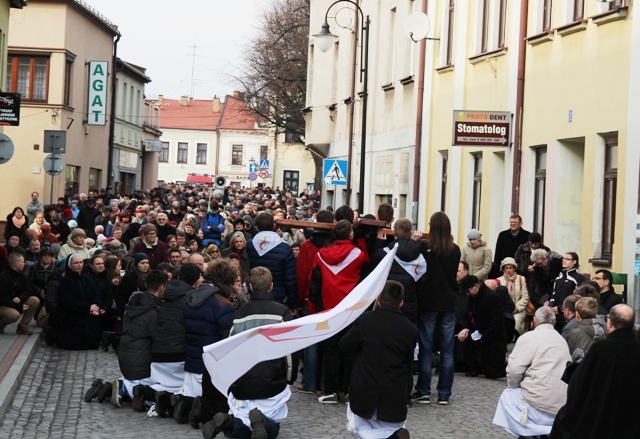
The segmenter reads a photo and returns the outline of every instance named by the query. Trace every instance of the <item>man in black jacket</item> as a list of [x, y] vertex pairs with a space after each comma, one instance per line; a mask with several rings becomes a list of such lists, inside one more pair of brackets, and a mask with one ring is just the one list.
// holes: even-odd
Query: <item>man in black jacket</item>
[[494, 257], [494, 264], [499, 266], [504, 258], [509, 257], [514, 257], [519, 246], [528, 242], [530, 232], [522, 229], [522, 219], [520, 215], [515, 214], [510, 217], [509, 222], [510, 224], [509, 229], [503, 231], [499, 233], [495, 248]]
[[31, 335], [33, 333], [29, 329], [29, 324], [34, 316], [39, 306], [39, 299], [32, 295], [31, 288], [27, 276], [24, 272], [25, 262], [24, 256], [18, 252], [10, 253], [8, 260], [9, 268], [0, 274], [0, 334], [3, 334], [5, 326], [18, 320], [23, 313], [22, 319], [17, 329], [17, 334]]
[[350, 400], [347, 410], [347, 416], [353, 434], [366, 433], [368, 438], [372, 430], [376, 431], [376, 437], [409, 438], [409, 433], [405, 428], [407, 413], [407, 402], [413, 384], [409, 381], [412, 375], [413, 354], [419, 332], [413, 323], [404, 317], [400, 311], [403, 304], [403, 285], [396, 281], [388, 280], [380, 295], [372, 312], [367, 312], [357, 319], [350, 330], [340, 341], [340, 347], [343, 351], [355, 354], [356, 358], [349, 390]]
[[156, 404], [155, 411], [161, 417], [166, 417], [171, 404], [170, 400], [171, 396], [179, 391], [184, 381], [184, 364], [186, 353], [183, 309], [187, 299], [187, 294], [199, 285], [201, 269], [197, 264], [191, 263], [181, 265], [178, 277], [169, 281], [166, 286], [155, 329], [152, 334], [151, 359], [151, 387], [156, 391], [155, 398]]
[[506, 343], [502, 312], [502, 304], [498, 295], [489, 288], [475, 276], [469, 275], [460, 281], [461, 292], [467, 292], [469, 298], [466, 317], [463, 328], [457, 335], [458, 340], [465, 343], [465, 358], [467, 362], [467, 376], [476, 376], [482, 373], [487, 378], [493, 379], [506, 376], [505, 361]]
[[550, 437], [568, 439], [577, 438], [584, 439], [608, 437], [615, 438], [640, 438], [640, 419], [638, 415], [638, 393], [640, 393], [640, 344], [633, 335], [635, 316], [634, 310], [626, 304], [618, 304], [611, 308], [606, 325], [609, 333], [606, 339], [593, 344], [571, 378], [567, 392], [567, 403], [556, 415]]
[[[221, 412], [216, 414], [213, 419], [202, 426], [204, 439], [210, 439], [223, 431], [227, 437], [245, 437], [271, 439], [278, 436], [281, 421], [286, 417], [287, 411], [286, 404], [292, 394], [287, 383], [292, 383], [295, 377], [287, 376], [288, 364], [287, 358], [279, 358], [258, 363], [230, 386], [228, 398], [230, 410], [229, 414]], [[236, 311], [230, 335], [265, 325], [279, 323], [292, 320], [292, 315], [286, 306], [275, 301], [270, 293], [273, 287], [272, 274], [265, 267], [257, 267], [251, 270], [249, 283], [252, 291], [250, 302]]]
[[603, 270], [597, 270], [592, 280], [596, 282], [600, 289], [600, 295], [599, 302], [608, 313], [612, 307], [618, 304], [622, 303], [622, 298], [617, 294], [613, 288], [613, 274], [608, 270], [601, 269]]
[[123, 331], [118, 349], [118, 362], [123, 376], [112, 383], [112, 404], [117, 407], [121, 407], [121, 398], [126, 394], [133, 398], [132, 406], [137, 411], [143, 411], [145, 401], [153, 401], [155, 396], [148, 386], [150, 385], [152, 336], [157, 324], [159, 311], [168, 278], [166, 274], [160, 270], [153, 270], [147, 276], [145, 281], [146, 291], [136, 292], [131, 296], [126, 306], [123, 323]]

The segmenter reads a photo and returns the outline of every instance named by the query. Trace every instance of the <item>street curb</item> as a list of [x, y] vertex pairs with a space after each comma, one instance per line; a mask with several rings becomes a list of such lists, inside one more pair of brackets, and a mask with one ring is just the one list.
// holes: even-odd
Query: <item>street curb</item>
[[19, 386], [28, 366], [36, 351], [35, 348], [40, 339], [41, 331], [39, 328], [34, 330], [33, 335], [29, 336], [24, 335], [19, 337], [26, 337], [27, 339], [22, 346], [19, 353], [13, 361], [11, 366], [6, 374], [0, 383], [0, 427], [3, 423], [5, 413], [10, 407], [16, 391]]

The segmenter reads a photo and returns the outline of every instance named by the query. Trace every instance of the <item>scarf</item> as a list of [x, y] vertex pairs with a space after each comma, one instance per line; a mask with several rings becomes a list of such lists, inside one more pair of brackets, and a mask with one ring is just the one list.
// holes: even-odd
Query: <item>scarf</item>
[[21, 219], [19, 221], [13, 214], [12, 219], [12, 221], [14, 225], [15, 226], [19, 229], [23, 227], [26, 221], [26, 217], [23, 215]]
[[506, 286], [508, 290], [510, 296], [514, 303], [516, 302], [515, 291], [515, 281], [517, 280], [518, 276], [515, 272], [513, 276], [514, 277], [510, 277], [505, 274], [504, 275], [505, 280], [506, 282]]

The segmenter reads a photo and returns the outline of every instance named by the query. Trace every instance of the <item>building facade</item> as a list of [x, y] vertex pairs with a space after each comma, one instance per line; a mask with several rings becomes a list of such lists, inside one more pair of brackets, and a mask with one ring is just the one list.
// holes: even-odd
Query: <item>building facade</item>
[[[480, 0], [476, 2], [389, 0], [370, 2], [356, 1], [371, 20], [369, 31], [369, 73], [364, 211], [373, 214], [381, 201], [390, 201], [396, 209], [396, 217], [413, 217], [418, 229], [426, 229], [431, 213], [443, 210], [450, 216], [456, 241], [465, 245], [468, 230], [479, 228], [490, 247], [494, 247], [499, 232], [507, 228], [511, 212], [522, 215], [525, 229], [543, 233], [545, 244], [559, 252], [575, 251], [580, 255], [581, 271], [593, 274], [599, 267], [628, 274], [630, 286], [635, 280], [640, 155], [634, 145], [640, 135], [640, 125], [634, 122], [640, 81], [640, 24], [633, 16], [633, 3], [620, 0], [610, 2], [533, 0], [526, 2]], [[328, 16], [331, 32], [339, 37], [326, 54], [317, 49], [314, 34], [319, 32], [331, 0], [311, 3], [306, 145], [331, 158], [351, 160], [351, 199], [325, 186], [324, 194], [354, 205], [357, 199], [362, 92], [359, 76], [362, 64], [359, 26], [363, 17], [347, 9]], [[487, 114], [503, 114], [512, 124], [505, 142], [476, 146], [453, 141], [454, 123], [463, 113], [479, 118]], [[416, 10], [425, 12], [429, 20], [428, 39], [416, 44], [406, 35], [406, 19]], [[359, 27], [341, 29], [331, 17], [346, 13]], [[417, 190], [418, 204], [407, 202]], [[424, 95], [419, 94], [423, 77]]]
[[[119, 34], [115, 25], [83, 3], [71, 0], [59, 1], [31, 0], [27, 9], [15, 10], [11, 17], [11, 32], [8, 37], [8, 63], [5, 77], [5, 90], [22, 94], [20, 125], [16, 127], [6, 127], [5, 132], [19, 146], [9, 164], [10, 172], [0, 173], [0, 184], [7, 189], [0, 204], [0, 215], [5, 215], [16, 206], [23, 206], [29, 201], [31, 192], [38, 191], [45, 203], [65, 194], [70, 195], [106, 184], [109, 143], [109, 124], [104, 120], [112, 99], [111, 93], [93, 100], [92, 104], [99, 104], [103, 108], [96, 113], [89, 113], [91, 89], [108, 90], [110, 83], [108, 77], [112, 64], [114, 40]], [[45, 129], [66, 133], [66, 148], [62, 156], [64, 163], [61, 174], [53, 177], [45, 174]], [[89, 71], [91, 61], [104, 62], [108, 71], [102, 73], [106, 79], [92, 78]], [[92, 117], [98, 116], [99, 125], [92, 125]]]

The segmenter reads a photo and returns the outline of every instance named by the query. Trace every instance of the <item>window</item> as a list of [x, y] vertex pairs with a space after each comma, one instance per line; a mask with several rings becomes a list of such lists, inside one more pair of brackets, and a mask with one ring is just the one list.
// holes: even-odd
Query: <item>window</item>
[[441, 191], [441, 203], [440, 210], [445, 213], [446, 203], [447, 180], [448, 158], [448, 151], [441, 151], [442, 160], [441, 164], [442, 168]]
[[573, 0], [573, 21], [579, 21], [583, 19], [584, 17], [584, 0]]
[[608, 10], [612, 10], [623, 7], [625, 5], [624, 4], [623, 0], [615, 0], [605, 3], [605, 5], [608, 5]]
[[207, 162], [207, 144], [205, 143], [197, 143], [197, 149], [196, 164], [206, 164]]
[[387, 83], [393, 83], [395, 76], [395, 69], [396, 47], [396, 35], [397, 19], [396, 8], [390, 9], [389, 23], [388, 44], [387, 67]]
[[242, 145], [232, 145], [232, 165], [242, 165], [243, 147]]
[[542, 31], [548, 31], [551, 29], [552, 7], [552, 0], [543, 0], [543, 12], [542, 27]]
[[474, 160], [473, 170], [474, 174], [473, 175], [473, 196], [472, 219], [472, 228], [479, 229], [480, 227], [480, 217], [482, 178], [482, 153], [473, 154], [473, 162]]
[[261, 145], [260, 148], [260, 160], [268, 160], [268, 145]]
[[43, 56], [8, 56], [7, 65], [6, 88], [12, 92], [20, 93], [23, 100], [46, 101], [47, 96], [49, 65], [49, 57]]
[[483, 53], [487, 52], [488, 48], [489, 40], [489, 32], [490, 22], [489, 24], [490, 16], [489, 12], [490, 10], [490, 0], [483, 0], [482, 11], [482, 20], [481, 39], [481, 43], [480, 52]]
[[449, 5], [447, 17], [447, 26], [446, 49], [446, 63], [445, 65], [449, 66], [453, 65], [453, 52], [454, 30], [455, 4], [455, 0], [449, 0]]
[[507, 0], [499, 0], [499, 12], [498, 35], [498, 48], [504, 48], [505, 46], [506, 33], [507, 13]]
[[162, 163], [168, 163], [169, 161], [169, 142], [162, 142], [161, 150], [159, 156], [159, 162]]
[[298, 195], [299, 185], [299, 171], [295, 171], [285, 170], [284, 173], [283, 183], [283, 187], [287, 190], [291, 190], [292, 194], [296, 197]]
[[94, 168], [90, 168], [89, 173], [89, 191], [93, 191], [98, 192], [99, 189], [101, 185], [101, 170], [99, 169]]
[[73, 80], [72, 75], [74, 58], [67, 55], [65, 66], [64, 87], [64, 104], [68, 106], [71, 104], [71, 91]]
[[184, 163], [184, 164], [188, 163], [188, 143], [184, 142], [178, 142], [177, 163]]
[[603, 205], [603, 218], [602, 253], [602, 257], [606, 259], [611, 259], [613, 250], [615, 222], [616, 197], [617, 175], [618, 149], [618, 136], [605, 140], [605, 161]]
[[543, 235], [544, 231], [545, 200], [546, 186], [546, 173], [547, 151], [547, 147], [539, 147], [535, 149], [535, 174], [534, 203], [534, 215], [533, 230]]

